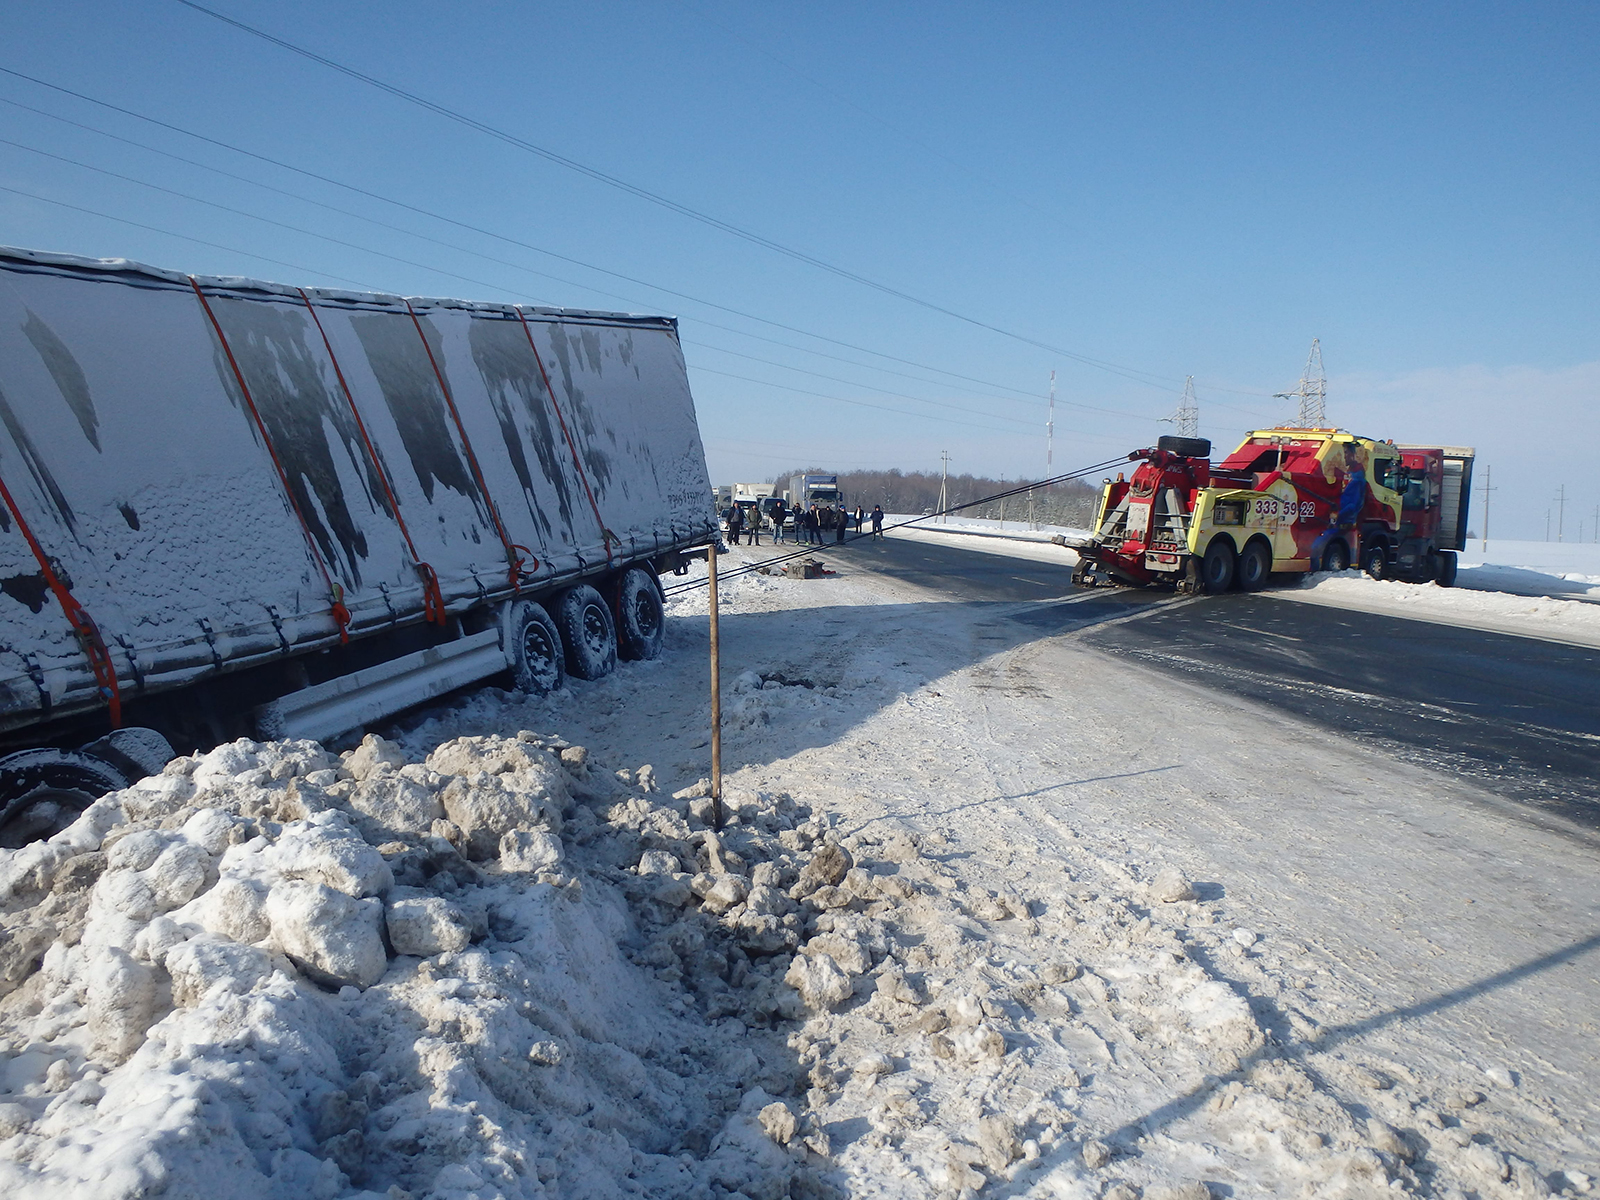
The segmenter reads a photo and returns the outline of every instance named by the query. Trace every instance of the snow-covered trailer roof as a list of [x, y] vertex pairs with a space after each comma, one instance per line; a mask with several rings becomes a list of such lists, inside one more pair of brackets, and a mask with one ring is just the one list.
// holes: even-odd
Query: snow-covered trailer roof
[[716, 537], [708, 474], [674, 319], [301, 288], [233, 277], [192, 277], [128, 262], [0, 248], [0, 507], [0, 728], [106, 700], [67, 610], [79, 604], [96, 630], [124, 695], [318, 645], [423, 617], [433, 578], [449, 611], [584, 574], [602, 565]]

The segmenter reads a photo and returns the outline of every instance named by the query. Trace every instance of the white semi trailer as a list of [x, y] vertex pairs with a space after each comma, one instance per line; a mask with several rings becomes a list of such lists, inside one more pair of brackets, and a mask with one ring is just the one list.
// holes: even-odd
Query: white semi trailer
[[239, 278], [194, 277], [131, 263], [0, 248], [0, 679], [0, 776], [0, 845], [36, 836], [41, 822], [158, 765], [173, 747], [192, 749], [242, 735], [330, 738], [466, 683], [508, 671], [518, 687], [538, 691], [607, 673], [618, 658], [658, 655], [664, 625], [658, 576], [719, 536], [702, 445], [674, 319], [297, 288]]

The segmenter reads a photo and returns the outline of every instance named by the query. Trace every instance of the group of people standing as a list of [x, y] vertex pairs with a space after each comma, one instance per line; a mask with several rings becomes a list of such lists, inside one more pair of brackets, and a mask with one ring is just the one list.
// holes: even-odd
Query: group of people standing
[[[782, 543], [790, 533], [797, 544], [825, 544], [830, 535], [836, 544], [844, 543], [853, 521], [855, 533], [860, 534], [869, 515], [858, 504], [853, 515], [843, 506], [813, 504], [804, 509], [778, 506], [766, 515], [756, 506], [747, 508], [734, 503], [724, 513], [731, 544], [738, 545], [742, 533], [747, 544], [760, 545], [761, 528], [770, 520], [775, 543]], [[875, 505], [870, 516], [873, 537], [882, 537], [883, 513], [880, 506]]]

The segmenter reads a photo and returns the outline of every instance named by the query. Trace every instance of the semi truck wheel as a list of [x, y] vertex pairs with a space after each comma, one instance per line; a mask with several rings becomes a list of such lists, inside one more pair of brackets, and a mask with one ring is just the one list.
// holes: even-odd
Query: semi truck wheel
[[1241, 589], [1247, 592], [1255, 592], [1264, 587], [1269, 579], [1271, 570], [1271, 553], [1266, 545], [1259, 541], [1251, 541], [1239, 556], [1237, 572]]
[[1206, 593], [1220, 593], [1229, 590], [1235, 580], [1236, 556], [1230, 540], [1222, 535], [1213, 539], [1208, 545], [1203, 558], [1201, 573]]
[[1361, 556], [1361, 569], [1373, 579], [1383, 579], [1389, 570], [1385, 548], [1382, 544], [1371, 544], [1364, 549]]
[[648, 571], [635, 567], [624, 572], [620, 582], [618, 653], [625, 660], [654, 660], [660, 656], [664, 640], [664, 610], [661, 595], [655, 581]]
[[561, 688], [565, 675], [561, 637], [555, 621], [541, 605], [530, 601], [518, 601], [513, 604], [508, 619], [508, 649], [512, 664], [513, 683], [518, 691], [539, 696]]
[[1440, 587], [1452, 587], [1456, 580], [1458, 568], [1458, 560], [1456, 552], [1443, 551], [1438, 554], [1438, 568], [1436, 581]]
[[1323, 552], [1322, 570], [1332, 572], [1342, 572], [1348, 570], [1350, 563], [1349, 549], [1342, 539], [1335, 538], [1328, 543]]
[[611, 673], [617, 661], [617, 640], [611, 614], [604, 600], [592, 586], [581, 584], [570, 589], [560, 597], [554, 613], [566, 656], [566, 669], [571, 676], [586, 680], [597, 680]]

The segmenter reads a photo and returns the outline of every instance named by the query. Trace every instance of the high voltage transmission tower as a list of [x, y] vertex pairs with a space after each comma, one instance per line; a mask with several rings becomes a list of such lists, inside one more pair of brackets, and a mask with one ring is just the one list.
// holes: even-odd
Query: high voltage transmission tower
[[1193, 383], [1193, 376], [1189, 375], [1186, 380], [1185, 391], [1174, 414], [1161, 420], [1175, 424], [1175, 431], [1178, 436], [1194, 438], [1198, 436], [1198, 406]]
[[1274, 394], [1274, 398], [1298, 400], [1298, 415], [1291, 425], [1302, 428], [1326, 428], [1325, 398], [1326, 383], [1320, 348], [1320, 339], [1314, 338], [1299, 388], [1294, 391]]

